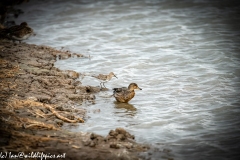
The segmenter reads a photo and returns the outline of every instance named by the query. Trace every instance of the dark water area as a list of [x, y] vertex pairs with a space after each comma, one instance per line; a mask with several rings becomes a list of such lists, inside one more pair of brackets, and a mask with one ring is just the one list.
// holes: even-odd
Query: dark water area
[[[170, 149], [174, 159], [219, 160], [239, 159], [240, 137], [240, 26], [240, 1], [234, 0], [192, 0], [185, 0], [181, 1], [173, 0], [135, 0], [131, 1], [123, 0], [76, 1], [78, 0], [66, 1], [61, 0], [55, 1], [31, 1], [18, 7], [26, 12], [15, 20], [18, 24], [25, 20], [35, 31], [37, 35], [28, 39], [27, 43], [52, 46], [91, 56], [91, 60], [72, 58], [58, 61], [55, 65], [61, 69], [70, 69], [87, 75], [113, 72], [119, 77], [110, 81], [106, 85], [110, 90], [97, 94], [96, 104], [82, 104], [88, 111], [89, 118], [86, 123], [71, 130], [76, 132], [83, 131], [93, 132], [104, 135], [111, 129], [122, 126], [135, 135], [138, 142], [151, 144], [161, 149], [165, 148]], [[136, 96], [127, 104], [119, 104], [111, 97], [111, 88], [125, 86], [131, 82], [137, 83], [144, 90], [136, 92]], [[81, 78], [82, 85], [100, 85], [97, 80], [89, 76]], [[160, 159], [162, 158], [152, 154], [151, 159]]]

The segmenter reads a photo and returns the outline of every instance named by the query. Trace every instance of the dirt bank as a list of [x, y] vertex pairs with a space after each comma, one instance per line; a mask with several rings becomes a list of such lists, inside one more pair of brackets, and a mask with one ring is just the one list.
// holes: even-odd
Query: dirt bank
[[[105, 137], [97, 135], [93, 133], [73, 133], [62, 129], [61, 126], [65, 123], [84, 123], [86, 111], [75, 106], [81, 104], [84, 100], [93, 103], [95, 98], [94, 93], [99, 92], [99, 88], [91, 86], [83, 86], [77, 78], [82, 75], [73, 71], [62, 71], [54, 67], [54, 63], [57, 58], [67, 58], [73, 56], [80, 59], [88, 57], [78, 54], [73, 54], [63, 51], [59, 51], [49, 47], [33, 45], [24, 43], [16, 44], [6, 40], [0, 40], [0, 124], [1, 139], [0, 142], [1, 151], [0, 156], [7, 159], [11, 159], [9, 154], [13, 155], [23, 151], [28, 157], [24, 159], [40, 159], [42, 151], [49, 156], [54, 155], [59, 157], [55, 159], [104, 159], [146, 159], [138, 153], [145, 153], [149, 148], [148, 146], [139, 144], [134, 141], [134, 136], [127, 132], [122, 128], [118, 128], [109, 132]], [[38, 158], [31, 156], [32, 152], [38, 154]], [[15, 157], [18, 159], [21, 157]]]

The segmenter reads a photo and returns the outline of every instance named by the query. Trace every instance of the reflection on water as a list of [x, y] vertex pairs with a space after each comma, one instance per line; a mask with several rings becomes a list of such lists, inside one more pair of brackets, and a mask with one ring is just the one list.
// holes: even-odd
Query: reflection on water
[[115, 108], [122, 109], [126, 109], [128, 111], [136, 111], [137, 110], [132, 104], [126, 103], [122, 103], [115, 101], [114, 104], [115, 104]]
[[[133, 134], [139, 142], [145, 142], [158, 145], [159, 144], [171, 149], [178, 159], [238, 159], [240, 144], [239, 130], [240, 122], [240, 95], [240, 45], [240, 30], [239, 1], [207, 0], [196, 0], [192, 1], [186, 0], [179, 1], [173, 0], [145, 0], [119, 1], [115, 0], [81, 1], [76, 0], [68, 1], [60, 0], [55, 4], [50, 1], [31, 1], [22, 7], [26, 14], [17, 18], [18, 24], [26, 20], [38, 35], [30, 38], [27, 42], [31, 43], [48, 45], [59, 48], [63, 47], [73, 52], [90, 55], [92, 59], [74, 58], [58, 61], [55, 65], [61, 69], [68, 69], [91, 74], [106, 74], [112, 71], [117, 75], [118, 79], [113, 79], [105, 85], [109, 91], [103, 91], [96, 95], [96, 104], [82, 106], [88, 109], [89, 118], [85, 124], [81, 125], [73, 131], [91, 131], [105, 135], [112, 129], [118, 127], [124, 127]], [[144, 91], [138, 91], [129, 104], [117, 104], [112, 96], [112, 88], [126, 86], [133, 82], [137, 83]], [[81, 81], [83, 85], [99, 86], [99, 81], [86, 75]]]
[[[127, 103], [122, 103], [115, 101], [114, 104], [115, 104], [115, 108], [118, 109], [125, 110], [125, 114], [131, 116], [135, 116], [137, 112], [137, 110], [134, 106], [134, 105]], [[115, 114], [121, 113], [123, 112], [116, 111]]]

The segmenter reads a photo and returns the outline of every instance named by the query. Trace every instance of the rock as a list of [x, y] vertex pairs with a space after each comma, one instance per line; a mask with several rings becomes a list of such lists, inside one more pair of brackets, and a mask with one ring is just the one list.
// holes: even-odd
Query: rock
[[128, 132], [124, 129], [122, 128], [116, 128], [115, 130], [118, 134], [122, 134], [124, 135]]
[[91, 147], [95, 147], [96, 145], [97, 144], [93, 141], [91, 141], [89, 145]]
[[122, 141], [126, 139], [125, 135], [121, 134], [118, 134], [116, 138], [118, 139], [116, 140]]
[[31, 100], [36, 102], [38, 99], [35, 97], [27, 97], [28, 100]]
[[119, 149], [120, 147], [120, 145], [116, 143], [111, 143], [110, 145], [110, 149], [111, 148]]

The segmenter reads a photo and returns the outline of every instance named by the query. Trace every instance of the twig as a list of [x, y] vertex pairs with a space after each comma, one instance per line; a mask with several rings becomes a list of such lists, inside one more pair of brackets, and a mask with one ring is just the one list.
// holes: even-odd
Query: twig
[[50, 106], [51, 105], [44, 104], [43, 105], [47, 108], [58, 118], [66, 122], [72, 123], [76, 123], [81, 122], [79, 123], [84, 123], [84, 120], [82, 118], [78, 118], [74, 120], [71, 120], [65, 117], [64, 117], [58, 113], [58, 112], [54, 110], [55, 109]]

